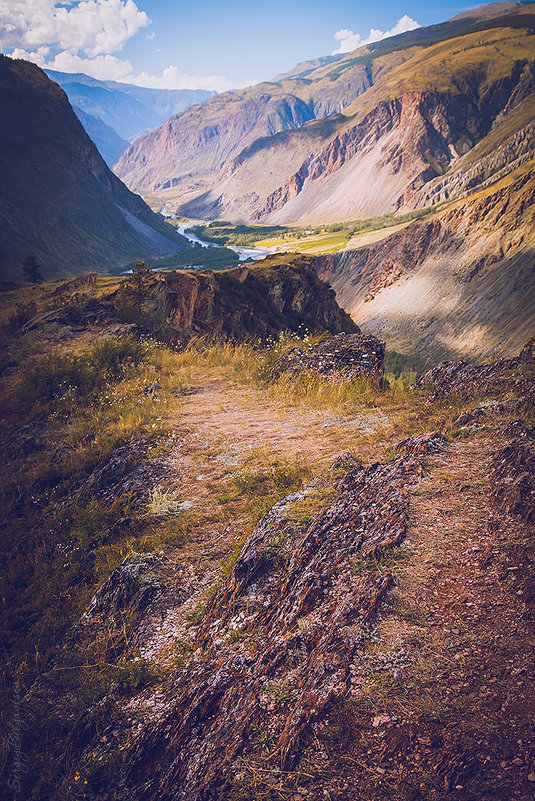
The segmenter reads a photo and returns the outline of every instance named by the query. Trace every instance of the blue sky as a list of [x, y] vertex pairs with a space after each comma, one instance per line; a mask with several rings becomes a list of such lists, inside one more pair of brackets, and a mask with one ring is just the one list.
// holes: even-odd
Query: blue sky
[[271, 0], [262, 3], [251, 0], [229, 0], [225, 2], [176, 3], [169, 0], [147, 0], [142, 6], [154, 21], [151, 28], [156, 34], [155, 39], [142, 44], [132, 41], [124, 51], [134, 60], [136, 46], [141, 46], [139, 58], [162, 69], [169, 63], [180, 62], [187, 71], [211, 73], [222, 72], [232, 80], [267, 79], [303, 60], [330, 53], [338, 46], [333, 36], [339, 29], [349, 29], [366, 37], [372, 27], [387, 32], [405, 13], [423, 26], [439, 22], [471, 7], [470, 3], [454, 2], [435, 3], [423, 0], [385, 0], [378, 2], [347, 0]]
[[0, 48], [6, 53], [31, 60], [41, 65], [69, 72], [82, 71], [101, 79], [107, 78], [166, 88], [212, 88], [220, 90], [270, 78], [304, 60], [331, 53], [340, 47], [346, 51], [367, 40], [373, 28], [372, 41], [390, 31], [437, 23], [479, 4], [446, 0], [375, 0], [256, 0], [203, 0], [184, 2], [165, 0], [34, 0], [23, 4], [20, 0], [2, 0], [0, 7]]

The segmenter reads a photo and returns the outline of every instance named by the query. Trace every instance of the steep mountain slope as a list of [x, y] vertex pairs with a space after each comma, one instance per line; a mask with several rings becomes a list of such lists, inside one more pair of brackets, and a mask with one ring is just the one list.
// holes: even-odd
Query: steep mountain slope
[[46, 277], [71, 275], [89, 268], [99, 271], [140, 258], [175, 252], [185, 244], [184, 240], [147, 207], [139, 197], [130, 192], [108, 168], [78, 121], [63, 91], [32, 63], [0, 57], [0, 90], [2, 98], [2, 114], [0, 122], [0, 170], [3, 178], [0, 193], [0, 274], [3, 279], [20, 277], [22, 261], [32, 251], [36, 253]]
[[[509, 114], [521, 102], [533, 97], [533, 71], [529, 66], [535, 56], [535, 14], [530, 3], [508, 3], [502, 11], [491, 10], [388, 39], [325, 63], [304, 65], [294, 77], [219, 96], [200, 107], [180, 115], [128, 148], [117, 165], [117, 173], [133, 188], [179, 203], [180, 212], [190, 216], [282, 222], [328, 222], [386, 213], [410, 205], [420, 188], [447, 170], [455, 161], [488, 135], [499, 114]], [[526, 151], [532, 153], [532, 140], [523, 143]], [[511, 137], [519, 133], [522, 128], [510, 131]]]
[[412, 224], [372, 246], [317, 258], [319, 274], [335, 288], [338, 301], [362, 327], [387, 340], [390, 348], [436, 359], [461, 355], [479, 359], [492, 355], [513, 355], [535, 332], [535, 164], [532, 160], [492, 186], [450, 206], [446, 211]]
[[152, 89], [114, 81], [100, 81], [82, 73], [73, 74], [50, 70], [46, 70], [48, 76], [62, 87], [72, 104], [79, 107], [85, 112], [98, 117], [125, 139], [132, 139], [150, 129], [158, 126], [169, 117], [180, 112], [189, 106], [203, 102], [211, 97], [214, 93], [206, 90], [167, 90]]
[[347, 220], [376, 216], [417, 205], [415, 199], [432, 179], [443, 175], [465, 153], [492, 132], [493, 125], [499, 116], [504, 119], [522, 101], [527, 108], [527, 119], [519, 117], [509, 137], [522, 136], [521, 152], [535, 153], [531, 124], [533, 119], [535, 78], [534, 70], [535, 36], [510, 28], [499, 28], [452, 39], [415, 52], [405, 63], [392, 69], [339, 116], [304, 126], [297, 131], [257, 141], [224, 170], [215, 186], [202, 196], [180, 206], [181, 212], [193, 216], [213, 216], [239, 220], [249, 219], [277, 223], [298, 221], [311, 223]]
[[108, 125], [100, 118], [87, 113], [74, 105], [73, 110], [83, 126], [86, 132], [95, 145], [107, 164], [111, 169], [124, 151], [129, 145], [128, 141], [120, 137], [113, 128]]

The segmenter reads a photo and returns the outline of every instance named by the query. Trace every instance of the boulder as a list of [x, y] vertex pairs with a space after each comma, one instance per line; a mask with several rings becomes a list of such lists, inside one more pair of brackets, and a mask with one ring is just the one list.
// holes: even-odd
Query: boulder
[[271, 377], [276, 380], [283, 374], [300, 374], [304, 372], [314, 373], [331, 382], [342, 381], [347, 383], [360, 379], [368, 379], [381, 384], [384, 370], [385, 345], [374, 336], [357, 333], [349, 334], [341, 333], [308, 348], [295, 346], [272, 366]]
[[504, 395], [509, 390], [514, 390], [517, 398], [526, 394], [527, 398], [532, 391], [535, 374], [535, 360], [533, 352], [533, 340], [530, 340], [517, 357], [504, 359], [488, 364], [473, 364], [462, 361], [444, 361], [426, 373], [415, 383], [415, 387], [425, 391], [431, 401], [450, 394], [468, 398], [483, 394], [494, 395]]
[[525, 425], [520, 421], [515, 421], [508, 426], [505, 433], [512, 437], [503, 448], [496, 453], [491, 463], [491, 499], [500, 510], [510, 514], [518, 515], [525, 523], [530, 524], [535, 523], [535, 427]]

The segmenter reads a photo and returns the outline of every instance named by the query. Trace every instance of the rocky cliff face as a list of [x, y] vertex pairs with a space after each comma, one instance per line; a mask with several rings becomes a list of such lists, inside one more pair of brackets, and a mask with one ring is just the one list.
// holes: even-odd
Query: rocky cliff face
[[417, 221], [373, 246], [317, 258], [319, 274], [335, 288], [339, 302], [365, 328], [386, 339], [392, 349], [444, 358], [456, 354], [480, 358], [490, 354], [509, 355], [518, 351], [535, 330], [533, 264], [535, 249], [534, 225], [535, 221], [535, 166], [532, 160], [504, 180], [426, 221]]
[[313, 106], [295, 94], [285, 91], [284, 86], [262, 84], [257, 87], [214, 97], [208, 103], [194, 107], [171, 119], [158, 129], [137, 140], [123, 155], [116, 166], [117, 174], [130, 186], [138, 191], [154, 193], [165, 196], [165, 190], [173, 190], [172, 194], [197, 191], [245, 148], [260, 138], [271, 136], [281, 131], [297, 128], [314, 118]]
[[174, 118], [156, 132], [137, 141], [117, 164], [118, 174], [132, 187], [179, 203], [179, 212], [192, 217], [222, 217], [237, 221], [294, 222], [314, 223], [357, 219], [433, 203], [474, 190], [533, 156], [533, 31], [535, 16], [525, 5], [514, 4], [480, 17], [461, 18], [423, 33], [397, 37], [377, 50], [367, 48], [274, 83], [220, 96], [197, 109]]
[[23, 259], [32, 251], [36, 253], [46, 278], [70, 275], [91, 268], [100, 271], [141, 258], [175, 252], [186, 242], [148, 208], [141, 198], [132, 193], [111, 173], [76, 117], [63, 91], [35, 65], [0, 57], [0, 86], [3, 108], [0, 124], [2, 185], [0, 189], [0, 274], [3, 279], [20, 277]]
[[298, 333], [329, 331], [333, 333], [358, 331], [358, 327], [336, 302], [334, 291], [316, 276], [314, 259], [305, 257], [271, 257], [250, 268], [244, 267], [218, 272], [170, 272], [157, 282], [152, 293], [150, 314], [156, 327], [169, 336], [184, 342], [195, 336], [206, 336], [212, 339], [223, 337], [239, 340], [250, 339], [265, 340], [287, 330]]

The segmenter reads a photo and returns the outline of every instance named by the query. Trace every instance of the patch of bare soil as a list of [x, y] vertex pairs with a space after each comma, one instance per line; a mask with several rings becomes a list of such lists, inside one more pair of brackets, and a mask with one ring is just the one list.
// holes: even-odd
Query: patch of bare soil
[[[162, 479], [159, 484], [163, 491], [173, 494], [184, 507], [183, 513], [188, 521], [188, 539], [178, 552], [169, 552], [162, 568], [162, 579], [169, 588], [154, 613], [146, 616], [137, 634], [137, 641], [145, 658], [168, 665], [176, 641], [188, 635], [187, 617], [202, 601], [207, 591], [221, 575], [220, 561], [231, 552], [235, 543], [244, 533], [249, 523], [247, 516], [234, 508], [227, 509], [221, 502], [221, 495], [232, 476], [245, 469], [255, 470], [279, 461], [306, 465], [318, 470], [331, 463], [336, 456], [354, 448], [356, 439], [374, 434], [389, 425], [388, 417], [378, 409], [365, 410], [356, 417], [347, 417], [330, 410], [309, 408], [303, 404], [293, 404], [267, 397], [263, 390], [204, 375], [198, 379], [190, 394], [186, 394], [169, 421], [173, 445], [163, 459]], [[184, 592], [177, 594], [175, 589], [179, 584]]]
[[342, 448], [352, 443], [356, 434], [373, 432], [387, 424], [387, 416], [374, 408], [356, 417], [346, 417], [333, 411], [311, 409], [305, 405], [269, 398], [262, 390], [249, 386], [236, 386], [225, 380], [207, 378], [192, 395], [186, 397], [174, 420], [177, 427], [189, 428], [204, 446], [217, 447], [224, 452], [217, 456], [219, 463], [242, 466], [251, 453], [265, 448], [273, 455], [285, 458], [306, 458], [309, 463], [327, 462]]

